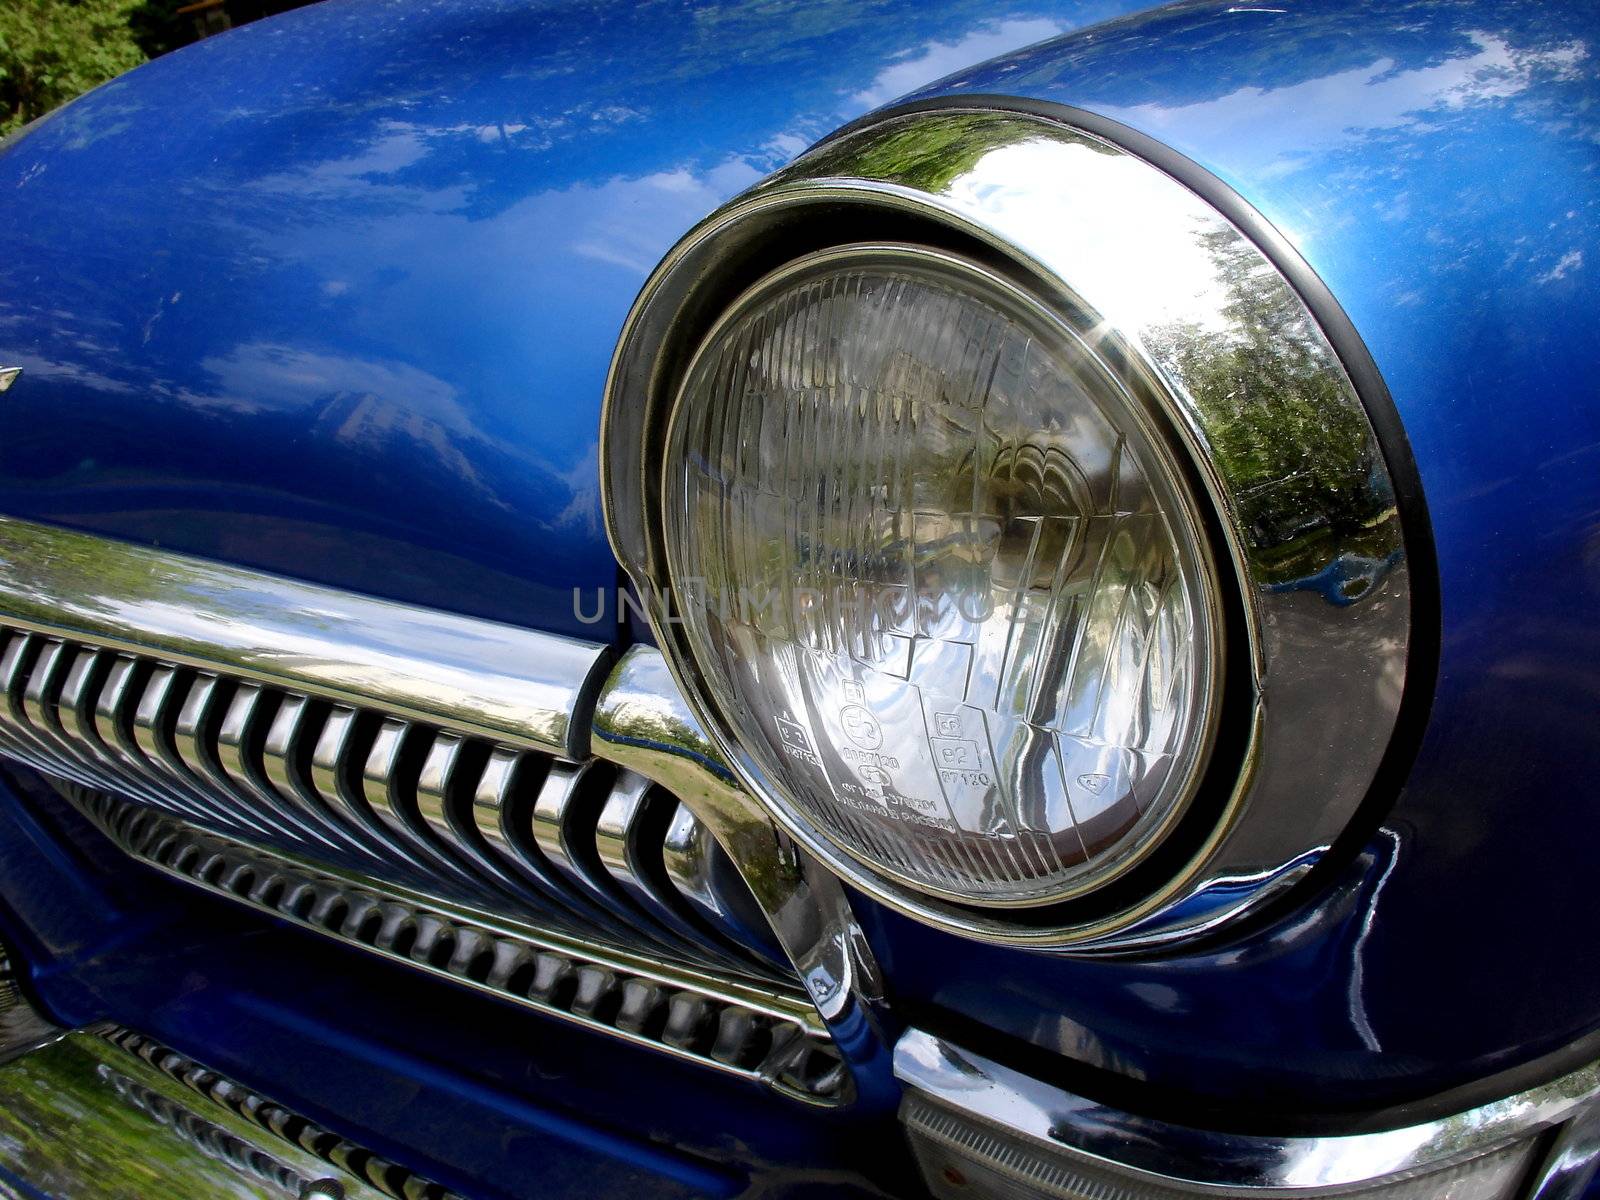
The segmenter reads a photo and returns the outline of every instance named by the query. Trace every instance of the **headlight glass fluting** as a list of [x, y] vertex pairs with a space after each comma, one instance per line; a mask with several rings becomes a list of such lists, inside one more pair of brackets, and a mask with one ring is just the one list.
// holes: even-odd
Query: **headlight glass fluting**
[[1201, 518], [1160, 422], [1098, 350], [1012, 284], [959, 257], [905, 247], [850, 247], [806, 258], [757, 283], [713, 328], [691, 364], [669, 422], [662, 497], [672, 603], [707, 693], [750, 768], [785, 813], [864, 864], [924, 891], [969, 904], [1034, 905], [1069, 899], [1137, 863], [1171, 831], [1194, 792], [1213, 738], [1221, 648], [1216, 583]]

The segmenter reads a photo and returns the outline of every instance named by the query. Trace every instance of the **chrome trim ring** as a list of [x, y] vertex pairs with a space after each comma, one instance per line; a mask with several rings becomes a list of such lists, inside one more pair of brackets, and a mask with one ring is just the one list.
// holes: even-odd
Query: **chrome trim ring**
[[[1254, 242], [1194, 193], [1148, 162], [1084, 130], [1026, 113], [947, 109], [904, 114], [846, 131], [713, 214], [675, 246], [647, 283], [628, 318], [612, 365], [602, 419], [602, 487], [609, 537], [637, 589], [676, 679], [722, 756], [794, 837], [841, 875], [907, 915], [972, 937], [1033, 947], [1126, 952], [1196, 935], [1282, 894], [1328, 852], [1363, 800], [1395, 728], [1412, 630], [1408, 569], [1393, 482], [1374, 428], [1336, 352], [1299, 295]], [[1023, 916], [941, 901], [861, 866], [779, 802], [744, 759], [708, 697], [671, 612], [660, 501], [662, 437], [679, 382], [703, 335], [738, 294], [761, 276], [809, 252], [861, 241], [913, 241], [974, 256], [1033, 295], [1156, 399], [1195, 469], [1234, 575], [1243, 646], [1228, 684], [1235, 705], [1233, 761], [1217, 762], [1203, 789], [1212, 818], [1158, 881]]]

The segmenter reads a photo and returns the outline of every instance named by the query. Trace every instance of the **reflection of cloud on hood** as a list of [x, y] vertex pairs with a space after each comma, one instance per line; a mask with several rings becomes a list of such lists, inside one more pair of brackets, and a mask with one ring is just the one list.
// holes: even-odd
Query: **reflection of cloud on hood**
[[1584, 256], [1581, 249], [1574, 249], [1564, 253], [1553, 267], [1536, 278], [1535, 282], [1542, 285], [1550, 283], [1563, 279], [1570, 271], [1582, 268], [1584, 261]]
[[362, 192], [369, 180], [393, 175], [421, 161], [429, 152], [428, 131], [425, 127], [390, 119], [379, 124], [376, 137], [348, 156], [317, 161], [284, 173], [263, 176], [250, 182], [250, 189], [269, 193], [282, 191], [325, 198], [347, 194], [353, 187]]
[[579, 104], [568, 110], [554, 113], [530, 112], [492, 122], [445, 125], [430, 130], [430, 136], [441, 139], [467, 135], [482, 143], [499, 143], [518, 151], [545, 152], [561, 142], [578, 138], [609, 134], [623, 125], [645, 119], [647, 114], [644, 110], [620, 105]]
[[568, 471], [561, 474], [562, 482], [570, 489], [572, 498], [565, 508], [548, 523], [551, 528], [575, 528], [591, 534], [598, 534], [601, 529], [601, 512], [598, 462], [599, 458], [598, 442], [591, 442], [577, 463]]
[[[239, 345], [224, 355], [208, 357], [201, 364], [219, 384], [209, 395], [186, 391], [181, 396], [185, 404], [245, 413], [277, 411], [296, 414], [313, 440], [389, 461], [415, 461], [419, 477], [431, 474], [461, 481], [498, 509], [514, 507], [494, 482], [513, 475], [541, 480], [570, 494], [561, 513], [546, 523], [552, 527], [572, 525], [594, 533], [600, 530], [598, 447], [592, 442], [572, 466], [559, 466], [528, 455], [528, 449], [488, 437], [462, 404], [456, 387], [407, 363], [332, 354], [279, 343], [259, 342]], [[407, 447], [399, 456], [391, 453], [397, 443]]]
[[441, 473], [466, 483], [489, 503], [503, 509], [510, 507], [479, 470], [474, 458], [465, 452], [481, 439], [452, 430], [428, 413], [418, 411], [409, 404], [370, 392], [356, 395], [344, 394], [328, 403], [312, 427], [331, 441], [360, 449], [402, 442], [432, 457]]
[[[49, 380], [59, 384], [70, 384], [83, 391], [125, 395], [132, 395], [137, 389], [130, 383], [95, 370], [84, 364], [47, 359], [33, 354], [8, 351], [2, 365], [20, 368], [29, 381]], [[84, 350], [89, 345], [80, 341], [75, 348]]]
[[1518, 50], [1503, 39], [1486, 33], [1469, 33], [1472, 50], [1436, 64], [1413, 69], [1397, 69], [1393, 59], [1381, 58], [1361, 67], [1280, 88], [1245, 87], [1215, 99], [1180, 107], [1142, 105], [1107, 111], [1122, 120], [1157, 133], [1166, 128], [1181, 128], [1186, 139], [1203, 142], [1248, 130], [1250, 136], [1233, 139], [1252, 159], [1246, 166], [1272, 174], [1291, 172], [1297, 165], [1374, 132], [1409, 127], [1469, 106], [1515, 95], [1543, 78], [1570, 78], [1589, 53], [1582, 41], [1572, 41], [1547, 50]]
[[1068, 24], [1041, 18], [1012, 18], [986, 24], [956, 41], [927, 43], [918, 51], [907, 51], [878, 74], [868, 88], [853, 94], [849, 99], [862, 110], [873, 108], [974, 64], [1056, 36], [1068, 30]]
[[201, 364], [221, 385], [212, 396], [186, 392], [185, 402], [238, 412], [305, 411], [307, 426], [317, 437], [361, 449], [404, 441], [424, 451], [444, 473], [467, 481], [491, 503], [505, 507], [463, 448], [482, 439], [456, 400], [456, 389], [435, 376], [404, 363], [330, 354], [277, 343], [258, 342], [239, 345], [224, 355], [207, 357]]
[[455, 400], [456, 389], [435, 376], [404, 363], [323, 353], [281, 343], [255, 342], [238, 345], [225, 354], [206, 357], [200, 365], [217, 380], [228, 399], [221, 406], [255, 411], [321, 404], [331, 398], [356, 393], [402, 398], [408, 410], [428, 413], [431, 418], [464, 429], [472, 427]]
[[782, 162], [779, 152], [770, 165], [742, 157], [729, 158], [701, 172], [683, 166], [637, 178], [615, 178], [600, 185], [572, 190], [584, 194], [585, 218], [575, 234], [572, 250], [579, 256], [615, 265], [642, 275], [651, 271], [661, 257], [664, 249], [725, 200], [749, 186]]

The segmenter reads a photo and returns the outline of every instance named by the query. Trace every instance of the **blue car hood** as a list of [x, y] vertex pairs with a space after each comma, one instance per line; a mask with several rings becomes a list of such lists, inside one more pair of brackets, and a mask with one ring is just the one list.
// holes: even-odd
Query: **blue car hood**
[[0, 232], [0, 364], [24, 368], [0, 415], [0, 511], [145, 541], [412, 602], [596, 637], [575, 615], [572, 588], [610, 590], [616, 571], [600, 522], [596, 446], [600, 394], [612, 347], [631, 300], [662, 253], [702, 216], [853, 115], [973, 62], [1140, 5], [1123, 0], [1014, 7], [954, 2], [799, 6], [553, 3], [341, 3], [335, 0], [204, 42], [127, 75], [53, 116], [0, 152], [0, 191], [9, 215]]

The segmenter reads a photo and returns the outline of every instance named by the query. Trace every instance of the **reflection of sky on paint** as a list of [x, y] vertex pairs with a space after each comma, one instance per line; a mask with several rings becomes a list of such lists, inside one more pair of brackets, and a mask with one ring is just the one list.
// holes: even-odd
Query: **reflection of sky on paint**
[[[673, 4], [545, 7], [472, 0], [388, 10], [361, 4], [309, 8], [162, 59], [69, 108], [0, 156], [0, 187], [42, 217], [0, 234], [0, 258], [37, 273], [93, 263], [50, 289], [63, 318], [47, 317], [37, 296], [0, 291], [0, 322], [28, 346], [34, 389], [11, 406], [30, 440], [0, 440], [0, 498], [12, 511], [51, 518], [16, 480], [58, 490], [107, 479], [172, 482], [171, 503], [184, 503], [183, 488], [209, 488], [227, 511], [266, 516], [284, 493], [392, 538], [424, 537], [516, 571], [609, 576], [613, 569], [600, 527], [596, 430], [601, 391], [614, 340], [640, 285], [667, 248], [713, 209], [864, 109], [983, 58], [1140, 6], [1141, 0], [996, 8], [979, 0], [891, 1], [869, 12], [770, 2], [685, 10]], [[93, 417], [70, 448], [46, 416], [69, 405]], [[347, 586], [365, 586], [356, 555], [323, 565]], [[257, 560], [261, 565], [323, 577], [316, 562]], [[238, 553], [234, 543], [182, 546], [198, 553]], [[114, 521], [118, 501], [111, 487], [94, 493]], [[483, 595], [486, 615], [509, 616]]]
[[1406, 68], [1387, 56], [1347, 70], [1276, 87], [1246, 86], [1213, 99], [1173, 108], [1151, 103], [1118, 108], [1115, 115], [1134, 126], [1154, 132], [1182, 127], [1184, 138], [1206, 139], [1250, 133], [1237, 168], [1270, 175], [1296, 170], [1335, 150], [1351, 147], [1375, 132], [1421, 126], [1451, 111], [1515, 96], [1542, 78], [1575, 78], [1590, 53], [1579, 39], [1541, 50], [1515, 50], [1505, 38], [1476, 30], [1468, 34], [1471, 50], [1431, 65]]
[[[1051, 47], [1021, 51], [958, 73], [942, 87], [1039, 95], [1091, 108], [1205, 159], [1226, 148], [1217, 166], [1252, 192], [1271, 187], [1281, 202], [1272, 217], [1282, 232], [1305, 251], [1314, 237], [1331, 246], [1351, 231], [1352, 214], [1376, 224], [1423, 221], [1414, 194], [1385, 190], [1435, 138], [1441, 146], [1484, 123], [1521, 118], [1572, 127], [1573, 146], [1584, 144], [1582, 108], [1555, 100], [1554, 86], [1580, 85], [1591, 71], [1595, 47], [1534, 9], [1471, 9], [1417, 3], [1395, 8], [1383, 21], [1336, 6], [1276, 16], [1213, 6], [1179, 14], [1153, 13], [1112, 26], [1085, 50], [1061, 55]], [[1582, 229], [1574, 227], [1573, 242], [1517, 263], [1537, 282], [1557, 283], [1583, 267]], [[1248, 46], [1278, 46], [1271, 58], [1228, 58], [1214, 80], [1178, 64], [1205, 56], [1230, 37]], [[1465, 214], [1452, 209], [1453, 230], [1435, 223], [1436, 237], [1467, 236]], [[1395, 288], [1388, 300], [1400, 306], [1421, 303], [1421, 291]], [[1154, 36], [1169, 47], [1169, 61], [1153, 64], [1146, 50]], [[1415, 138], [1390, 159], [1373, 150], [1403, 137]], [[1375, 194], [1367, 212], [1353, 207], [1351, 194]], [[1575, 210], [1560, 217], [1592, 226], [1596, 216]], [[1526, 164], [1508, 162], [1510, 173]]]
[[892, 56], [889, 65], [879, 72], [871, 86], [850, 96], [854, 107], [862, 111], [881, 106], [905, 94], [973, 64], [1061, 34], [1078, 22], [1070, 23], [1057, 19], [1015, 17], [996, 21], [950, 41], [932, 41]]
[[[377, 121], [367, 144], [345, 154], [248, 179], [245, 191], [309, 206], [322, 219], [252, 241], [271, 260], [312, 262], [321, 274], [320, 297], [336, 312], [359, 306], [362, 324], [407, 333], [419, 361], [431, 360], [430, 343], [454, 334], [459, 318], [470, 317], [476, 329], [493, 328], [496, 316], [565, 308], [563, 324], [592, 326], [592, 336], [610, 336], [620, 325], [627, 299], [671, 243], [717, 205], [780, 166], [836, 122], [964, 65], [1062, 32], [1063, 21], [1017, 17], [988, 21], [959, 37], [915, 43], [896, 53], [868, 88], [850, 94], [799, 130], [777, 129], [761, 137], [758, 148], [701, 164], [690, 159], [637, 176], [620, 175], [527, 193], [486, 216], [469, 202], [468, 185], [451, 180], [429, 188], [429, 160], [436, 152], [459, 153], [459, 141], [504, 146], [519, 156], [545, 154], [578, 124], [586, 137], [642, 120], [639, 109], [619, 105], [582, 113], [493, 123], [436, 125], [396, 118]], [[295, 405], [322, 397], [369, 393], [364, 435], [407, 438], [446, 471], [484, 493], [493, 493], [452, 439], [476, 436], [474, 418], [449, 383], [394, 359], [351, 358], [274, 343], [248, 343], [201, 360], [218, 385], [210, 398], [187, 392], [196, 403], [235, 407]], [[571, 421], [573, 430], [592, 427], [599, 371], [594, 363], [573, 361], [571, 336], [538, 340], [506, 325], [499, 365], [542, 383], [543, 400], [558, 399], [555, 410], [539, 406], [538, 425]], [[574, 490], [561, 518], [591, 524], [598, 518], [596, 448], [585, 438], [579, 458], [543, 463], [541, 469]], [[494, 438], [506, 452], [538, 443], [508, 414], [511, 435]], [[629, 283], [622, 288], [587, 274], [575, 258], [615, 268]], [[488, 313], [471, 299], [490, 276], [501, 283]], [[372, 413], [385, 397], [398, 397], [413, 419]], [[403, 262], [403, 274], [377, 281], [373, 273]], [[441, 313], [440, 296], [463, 298]], [[354, 432], [348, 420], [335, 428]]]

